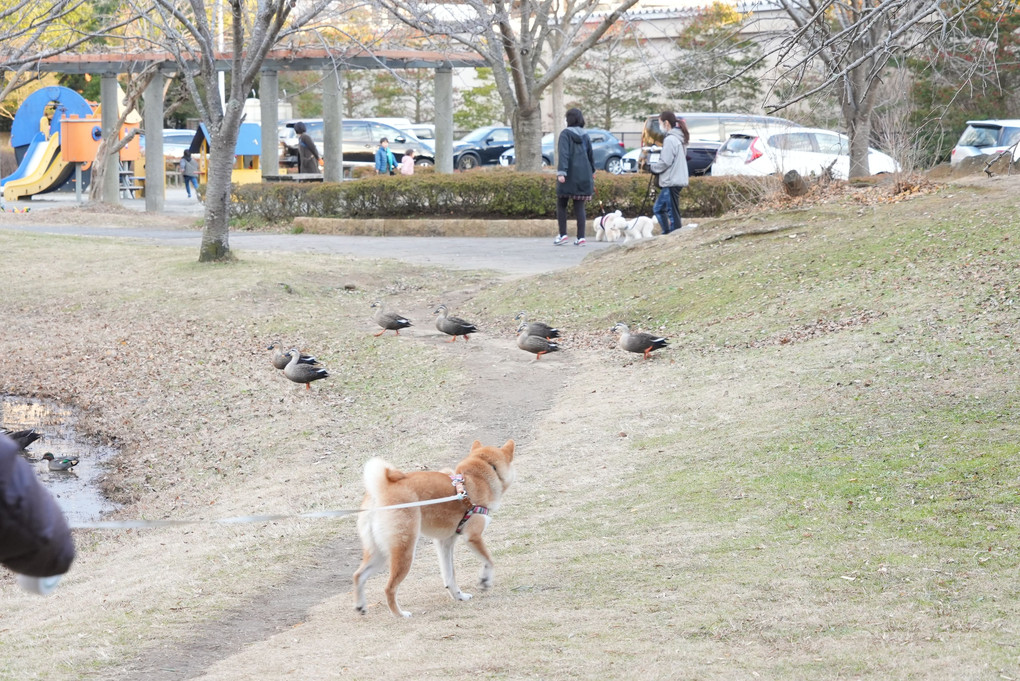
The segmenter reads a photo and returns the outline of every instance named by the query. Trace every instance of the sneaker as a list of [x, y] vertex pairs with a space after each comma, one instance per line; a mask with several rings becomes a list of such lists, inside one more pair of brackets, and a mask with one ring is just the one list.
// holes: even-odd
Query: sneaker
[[574, 241], [574, 245], [577, 246], [583, 246], [587, 243], [585, 238], [579, 238]]
[[568, 238], [566, 235], [558, 235], [554, 241], [554, 245], [562, 245], [568, 242]]

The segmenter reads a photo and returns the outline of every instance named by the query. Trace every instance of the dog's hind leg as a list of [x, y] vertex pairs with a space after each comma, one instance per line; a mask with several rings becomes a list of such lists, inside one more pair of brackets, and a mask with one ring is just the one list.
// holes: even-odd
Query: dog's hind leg
[[402, 610], [397, 603], [397, 590], [400, 584], [406, 577], [409, 572], [413, 562], [417, 537], [415, 536], [410, 544], [406, 543], [401, 543], [393, 547], [390, 556], [390, 573], [388, 582], [384, 590], [390, 610], [396, 615], [407, 618], [411, 616], [411, 612]]
[[362, 614], [366, 613], [365, 583], [369, 578], [380, 570], [384, 564], [386, 556], [374, 546], [366, 546], [363, 552], [363, 560], [353, 577], [355, 596], [355, 609]]
[[472, 594], [462, 592], [457, 585], [455, 575], [453, 555], [454, 557], [454, 550], [458, 536], [455, 534], [450, 537], [442, 539], [436, 539], [435, 543], [440, 565], [440, 569], [444, 584], [452, 597], [456, 600], [464, 601], [472, 598]]

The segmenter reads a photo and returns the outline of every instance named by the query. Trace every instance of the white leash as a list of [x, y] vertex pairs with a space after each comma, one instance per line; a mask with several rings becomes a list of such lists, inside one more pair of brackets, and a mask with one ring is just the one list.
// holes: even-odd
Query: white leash
[[363, 512], [417, 507], [448, 502], [465, 498], [467, 494], [459, 493], [450, 496], [437, 499], [392, 505], [367, 509], [334, 510], [318, 511], [295, 514], [277, 514], [240, 516], [209, 520], [137, 520], [115, 521], [69, 522], [70, 529], [130, 529], [153, 528], [201, 524], [237, 524], [270, 522], [287, 519], [300, 518], [335, 518], [358, 514]]

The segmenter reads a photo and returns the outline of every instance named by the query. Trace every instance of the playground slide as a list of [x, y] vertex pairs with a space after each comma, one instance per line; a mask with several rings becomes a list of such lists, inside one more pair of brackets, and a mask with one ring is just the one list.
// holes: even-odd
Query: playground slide
[[24, 177], [14, 179], [14, 174], [7, 178], [3, 188], [3, 195], [6, 200], [11, 201], [54, 190], [67, 181], [73, 168], [72, 164], [63, 162], [60, 157], [60, 148], [59, 135], [52, 135], [48, 141], [27, 153], [20, 168], [25, 167]]
[[47, 144], [47, 138], [41, 133], [37, 133], [32, 139], [27, 151], [22, 158], [21, 162], [16, 170], [6, 177], [0, 179], [0, 187], [2, 187], [9, 181], [23, 178], [25, 175], [34, 171], [42, 160]]

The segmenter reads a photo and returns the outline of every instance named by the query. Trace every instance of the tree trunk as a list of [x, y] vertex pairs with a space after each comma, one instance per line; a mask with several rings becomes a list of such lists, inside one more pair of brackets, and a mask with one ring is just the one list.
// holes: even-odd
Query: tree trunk
[[795, 170], [790, 170], [783, 175], [783, 185], [784, 189], [789, 196], [794, 197], [802, 196], [808, 193], [809, 185], [799, 173]]
[[873, 60], [869, 59], [852, 70], [846, 77], [840, 99], [842, 112], [850, 143], [850, 152], [849, 179], [870, 177], [868, 153], [870, 139], [871, 119], [877, 94], [877, 79], [869, 82], [867, 78], [867, 72], [872, 66]]
[[239, 130], [238, 124], [229, 122], [225, 116], [219, 132], [211, 141], [208, 161], [204, 224], [199, 262], [233, 260], [228, 240], [229, 230], [229, 207], [232, 173], [234, 162], [234, 151]]
[[542, 157], [541, 152], [542, 124], [542, 115], [540, 105], [536, 104], [529, 108], [519, 107], [515, 113], [514, 123], [515, 145], [515, 164], [518, 170], [524, 172], [541, 170]]

